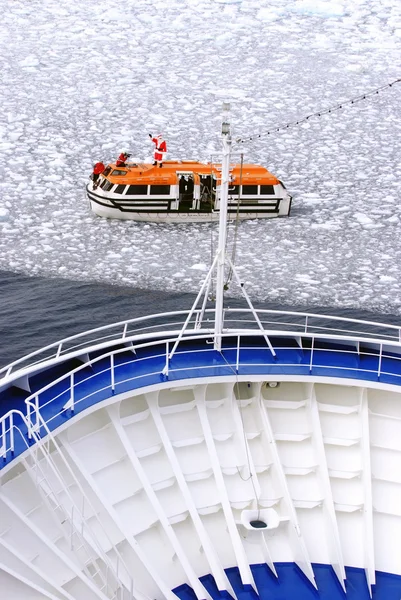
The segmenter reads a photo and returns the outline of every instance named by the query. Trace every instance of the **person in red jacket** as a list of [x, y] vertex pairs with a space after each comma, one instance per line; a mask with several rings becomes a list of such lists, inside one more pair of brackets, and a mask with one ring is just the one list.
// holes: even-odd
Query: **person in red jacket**
[[159, 168], [163, 166], [162, 164], [164, 156], [167, 151], [167, 147], [166, 142], [163, 138], [161, 134], [154, 137], [150, 133], [149, 136], [155, 145], [154, 154], [154, 161], [153, 165], [159, 165]]
[[100, 174], [104, 172], [105, 168], [105, 166], [102, 162], [98, 162], [94, 165], [93, 169], [93, 173], [92, 177], [93, 183], [93, 187], [95, 190], [98, 186], [98, 182]]
[[126, 162], [127, 160], [131, 155], [124, 151], [121, 153], [116, 161], [116, 166], [119, 167], [124, 167], [126, 166]]

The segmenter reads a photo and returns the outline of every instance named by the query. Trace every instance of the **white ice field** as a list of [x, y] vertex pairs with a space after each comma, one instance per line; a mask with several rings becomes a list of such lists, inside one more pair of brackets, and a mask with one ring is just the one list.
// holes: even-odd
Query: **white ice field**
[[249, 161], [262, 163], [283, 180], [294, 198], [291, 218], [240, 223], [236, 256], [252, 299], [304, 306], [358, 307], [401, 314], [401, 82], [373, 97], [298, 126], [268, 135], [270, 130], [382, 86], [401, 77], [401, 2], [395, 0], [86, 0], [3, 0], [0, 46], [0, 270], [167, 290], [196, 291], [210, 261], [211, 247], [216, 247], [216, 228], [209, 225], [158, 225], [103, 220], [91, 214], [85, 195], [85, 184], [95, 161], [112, 161], [123, 147], [142, 160], [152, 158], [148, 133], [163, 133], [168, 141], [170, 158], [210, 160], [210, 154], [218, 149], [222, 100], [231, 101], [234, 137], [260, 134], [262, 138], [233, 147]]

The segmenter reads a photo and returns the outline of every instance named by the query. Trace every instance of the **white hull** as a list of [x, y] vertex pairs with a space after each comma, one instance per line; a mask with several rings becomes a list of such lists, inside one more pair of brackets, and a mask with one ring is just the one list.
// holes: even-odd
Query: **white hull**
[[[376, 327], [378, 339], [371, 337], [372, 325], [310, 316], [287, 317], [260, 310], [260, 320], [269, 324], [263, 333], [243, 328], [245, 321], [229, 321], [239, 312], [227, 310], [222, 354], [207, 343], [211, 334], [201, 329], [188, 329], [172, 360], [166, 358], [179, 332], [156, 333], [141, 319], [75, 337], [47, 348], [48, 357], [35, 365], [36, 355], [3, 371], [2, 397], [12, 403], [14, 386], [26, 389], [27, 409], [1, 418], [0, 437], [4, 462], [0, 474], [0, 564], [0, 585], [15, 599], [122, 600], [160, 600], [192, 597], [203, 600], [230, 594], [234, 600], [259, 598], [294, 598], [293, 592], [284, 593], [291, 577], [296, 577], [297, 598], [337, 598], [339, 588], [354, 590], [352, 598], [363, 599], [369, 586], [376, 586], [380, 598], [395, 598], [386, 587], [389, 581], [395, 593], [401, 592], [401, 508], [401, 349], [397, 328]], [[69, 358], [80, 357], [83, 366], [69, 370]], [[49, 384], [47, 372], [57, 365], [57, 379]], [[263, 338], [268, 335], [277, 354], [274, 359]], [[30, 449], [22, 443], [20, 434], [32, 436]], [[177, 313], [170, 317], [177, 323], [186, 317]], [[271, 320], [277, 318], [281, 326], [272, 328]], [[264, 522], [265, 528], [254, 527], [253, 521]], [[211, 595], [210, 580], [217, 590]], [[47, 389], [41, 391], [41, 376]], [[359, 591], [359, 576], [365, 582]]]
[[[102, 206], [97, 203], [90, 201], [91, 210], [98, 216], [111, 219], [128, 220], [146, 222], [165, 223], [169, 224], [178, 223], [196, 223], [219, 222], [219, 211], [205, 212], [195, 212], [187, 213], [175, 211], [165, 212], [122, 212], [116, 208]], [[256, 219], [265, 219], [276, 218], [282, 216], [288, 216], [290, 209], [290, 200], [282, 201], [282, 207], [278, 214], [271, 212], [242, 212], [238, 213], [234, 212], [228, 214], [228, 221]]]

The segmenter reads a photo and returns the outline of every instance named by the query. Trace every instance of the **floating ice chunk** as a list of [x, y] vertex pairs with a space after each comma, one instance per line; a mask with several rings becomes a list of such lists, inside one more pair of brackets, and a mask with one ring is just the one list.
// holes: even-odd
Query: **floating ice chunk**
[[309, 274], [296, 274], [295, 277], [296, 280], [301, 283], [310, 284], [318, 284], [321, 282], [320, 281], [312, 279]]
[[341, 3], [323, 0], [299, 0], [295, 3], [293, 11], [301, 12], [328, 17], [334, 17], [343, 16], [345, 12], [344, 7]]
[[0, 206], [0, 222], [3, 222], [8, 221], [10, 217], [10, 213], [8, 209]]
[[124, 11], [117, 9], [108, 9], [102, 16], [102, 18], [105, 18], [110, 21], [127, 21], [127, 16], [129, 20], [129, 15], [126, 11], [122, 12]]
[[198, 263], [200, 264], [195, 264], [190, 267], [190, 268], [194, 270], [205, 271], [207, 270], [207, 268], [206, 264], [202, 263]]
[[327, 222], [323, 223], [314, 223], [311, 225], [311, 229], [319, 229], [332, 230], [336, 230], [340, 229], [340, 224], [335, 222]]
[[373, 223], [372, 219], [370, 217], [363, 213], [355, 213], [354, 216], [355, 218], [359, 223], [364, 225]]
[[345, 66], [345, 68], [346, 70], [355, 72], [362, 71], [365, 69], [365, 65], [363, 63], [361, 64], [357, 64], [353, 63]]
[[322, 202], [321, 196], [320, 198], [318, 194], [312, 193], [306, 193], [302, 195], [302, 198], [304, 202], [310, 205], [317, 205]]
[[53, 161], [49, 162], [49, 165], [57, 167], [66, 166], [66, 162], [60, 157], [56, 158]]
[[8, 134], [8, 138], [12, 141], [17, 141], [23, 134], [23, 132], [21, 131], [14, 131], [16, 132], [11, 132]]
[[379, 279], [383, 282], [392, 282], [396, 281], [396, 278], [391, 276], [385, 275], [380, 275]]
[[28, 55], [24, 60], [19, 63], [21, 67], [35, 67], [39, 65], [40, 63], [38, 59], [33, 55]]
[[256, 18], [262, 21], [268, 22], [273, 21], [277, 19], [279, 15], [270, 8], [261, 8], [258, 12], [256, 16]]

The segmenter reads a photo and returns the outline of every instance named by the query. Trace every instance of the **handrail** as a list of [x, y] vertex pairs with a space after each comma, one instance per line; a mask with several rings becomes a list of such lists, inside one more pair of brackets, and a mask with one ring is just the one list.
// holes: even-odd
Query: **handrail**
[[[132, 340], [133, 336], [151, 332], [156, 335], [155, 328], [160, 333], [160, 328], [175, 325], [182, 325], [188, 315], [189, 311], [171, 311], [164, 313], [156, 313], [94, 328], [65, 338], [34, 351], [0, 368], [0, 385], [12, 377], [15, 378], [17, 374], [35, 366], [58, 360], [71, 354], [79, 355], [80, 350], [87, 350], [89, 343], [91, 351], [96, 347], [102, 348], [120, 341], [124, 343]], [[299, 322], [273, 321], [275, 326], [279, 325], [286, 328], [299, 328], [301, 333], [309, 333], [316, 330], [346, 334], [373, 335], [369, 328], [378, 328], [382, 332], [374, 332], [374, 336], [389, 340], [399, 341], [401, 337], [401, 326], [346, 317], [304, 312], [267, 309], [260, 309], [256, 312], [264, 326], [271, 323], [265, 320], [267, 316], [296, 318]], [[250, 308], [225, 308], [225, 326], [235, 323], [243, 324], [246, 320], [239, 318], [231, 320], [230, 316], [237, 314], [242, 315], [251, 314]], [[130, 325], [138, 326], [153, 320], [167, 319], [178, 316], [184, 318], [180, 321], [151, 324], [144, 327], [136, 327], [129, 332]], [[333, 327], [337, 323], [362, 326], [358, 330]], [[199, 325], [198, 321], [200, 310], [194, 311], [194, 329]], [[108, 331], [109, 335], [88, 340], [91, 336]], [[28, 361], [48, 352], [51, 354], [35, 361]], [[214, 309], [205, 309], [204, 313], [214, 316]], [[319, 320], [321, 324], [311, 324], [311, 319]], [[71, 346], [67, 345], [72, 342], [82, 342]], [[389, 333], [394, 331], [394, 336]]]
[[[83, 398], [75, 401], [75, 391], [78, 386], [99, 375], [110, 372], [110, 381], [104, 385], [102, 389], [110, 389], [111, 394], [115, 393], [116, 386], [115, 371], [123, 365], [116, 363], [115, 357], [122, 353], [126, 353], [126, 348], [114, 348], [90, 361], [92, 365], [109, 358], [110, 362], [101, 372], [90, 374], [81, 381], [77, 381], [76, 374], [86, 368], [88, 364], [83, 364], [57, 378], [32, 394], [25, 399], [26, 407], [26, 416], [20, 411], [12, 409], [0, 418], [0, 456], [6, 461], [8, 452], [13, 453], [14, 449], [13, 428], [17, 429], [24, 435], [13, 422], [13, 415], [21, 417], [24, 423], [28, 422], [26, 438], [32, 441], [32, 434], [39, 421], [38, 414], [42, 418], [41, 411], [50, 404], [59, 398], [60, 392], [39, 407], [39, 396], [64, 380], [69, 379], [70, 399], [58, 413], [50, 416], [44, 423], [49, 423], [56, 418], [68, 408], [73, 412], [78, 404], [98, 391], [92, 391]], [[309, 374], [315, 369], [323, 369], [328, 367], [356, 373], [364, 372], [376, 375], [378, 381], [382, 375], [392, 375], [398, 377], [401, 386], [401, 374], [397, 372], [391, 372], [383, 371], [383, 358], [386, 358], [386, 344], [392, 352], [391, 358], [401, 362], [401, 343], [390, 340], [388, 344], [374, 338], [363, 338], [364, 341], [377, 346], [377, 351], [364, 351], [365, 356], [374, 356], [378, 361], [377, 368], [364, 369], [360, 366], [356, 367], [314, 363], [314, 355], [316, 351], [316, 341], [323, 340], [329, 340], [339, 343], [345, 338], [337, 335], [309, 334], [303, 333], [303, 337], [312, 340], [310, 345], [303, 350], [310, 354], [307, 364], [276, 363], [278, 366], [295, 367], [304, 366]], [[233, 358], [230, 363], [226, 358], [224, 364], [220, 365], [214, 364], [213, 369], [231, 367], [233, 375], [237, 375], [241, 364], [240, 356], [241, 350], [248, 347], [241, 343], [241, 339], [251, 336], [263, 339], [265, 335], [279, 337], [289, 337], [289, 333], [284, 331], [276, 332], [269, 330], [264, 331], [247, 329], [222, 333], [222, 338], [234, 338], [231, 346], [223, 348], [222, 352], [233, 351]], [[163, 348], [159, 354], [152, 354], [139, 358], [134, 358], [135, 361], [144, 361], [154, 358], [163, 358], [163, 364], [168, 375], [195, 369], [201, 372], [211, 366], [207, 364], [192, 365], [173, 369], [169, 363], [169, 349], [176, 337], [167, 339], [146, 341], [133, 345], [131, 349], [135, 351], [145, 348], [159, 347]], [[318, 348], [320, 352], [348, 354], [359, 356], [359, 337], [350, 335], [346, 340], [355, 342], [355, 349]], [[123, 382], [158, 375], [162, 375], [163, 367], [155, 372], [138, 373]], [[209, 340], [211, 332], [203, 332], [184, 338], [188, 341]], [[277, 346], [277, 350], [294, 350], [294, 346]], [[202, 352], [216, 352], [212, 346], [202, 349]], [[247, 362], [246, 366], [261, 366], [260, 361], [252, 363]], [[181, 352], [186, 353], [200, 352], [192, 348]], [[399, 348], [399, 355], [394, 356], [394, 347]], [[300, 332], [293, 332], [292, 336], [298, 337]], [[6, 419], [10, 420], [10, 426], [6, 428]], [[10, 448], [7, 448], [7, 438], [10, 438]], [[35, 412], [35, 424], [31, 418]], [[67, 390], [63, 389], [62, 394]]]

